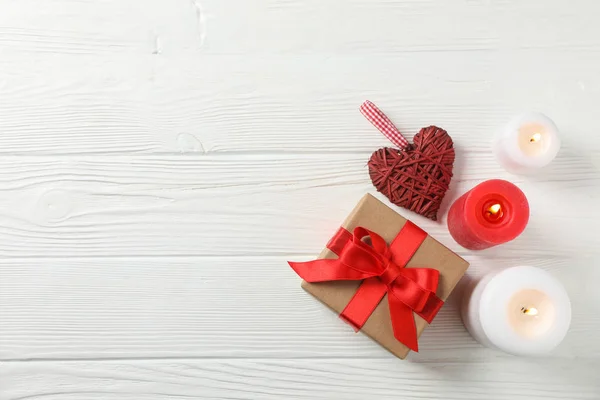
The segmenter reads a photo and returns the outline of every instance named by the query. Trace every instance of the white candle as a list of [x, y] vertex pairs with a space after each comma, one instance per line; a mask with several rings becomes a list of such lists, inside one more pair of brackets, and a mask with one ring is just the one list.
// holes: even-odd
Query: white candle
[[556, 157], [561, 145], [558, 128], [550, 118], [540, 113], [526, 113], [517, 116], [510, 121], [503, 130], [498, 133], [493, 144], [493, 151], [498, 161], [507, 171], [518, 174], [530, 174], [547, 165]]
[[528, 266], [519, 266], [492, 273], [473, 285], [465, 294], [461, 310], [464, 324], [472, 336], [483, 345], [501, 350], [516, 355], [541, 355], [549, 352], [561, 342], [569, 329], [571, 318], [570, 300], [562, 284], [551, 275], [542, 269]]

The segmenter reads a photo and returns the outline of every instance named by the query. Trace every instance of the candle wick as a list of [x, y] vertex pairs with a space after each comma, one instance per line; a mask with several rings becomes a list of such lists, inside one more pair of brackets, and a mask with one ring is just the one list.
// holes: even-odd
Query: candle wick
[[536, 308], [532, 307], [530, 308], [522, 307], [521, 310], [522, 313], [528, 315], [532, 315], [534, 316], [538, 314], [538, 310]]
[[541, 139], [541, 135], [540, 133], [536, 133], [529, 139], [530, 143], [533, 143], [539, 141]]
[[501, 209], [501, 205], [499, 204], [494, 204], [488, 208], [487, 213], [490, 215], [494, 215], [498, 213]]

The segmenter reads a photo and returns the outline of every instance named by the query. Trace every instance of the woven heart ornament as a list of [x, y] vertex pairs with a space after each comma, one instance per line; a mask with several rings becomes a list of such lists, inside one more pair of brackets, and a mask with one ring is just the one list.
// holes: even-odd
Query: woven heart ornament
[[414, 136], [412, 145], [407, 141], [389, 119], [371, 101], [367, 101], [361, 105], [360, 109], [364, 116], [393, 143], [399, 148], [384, 147], [373, 153], [368, 163], [369, 172], [373, 185], [393, 203], [398, 206], [408, 209], [435, 221], [437, 220], [437, 213], [450, 183], [455, 155], [452, 139], [445, 130], [434, 126], [423, 128]]

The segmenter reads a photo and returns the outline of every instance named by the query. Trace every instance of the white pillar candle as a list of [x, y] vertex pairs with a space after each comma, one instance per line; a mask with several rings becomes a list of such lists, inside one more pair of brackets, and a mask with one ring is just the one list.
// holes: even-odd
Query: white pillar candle
[[515, 117], [497, 134], [493, 146], [493, 150], [497, 160], [507, 171], [518, 174], [528, 174], [533, 173], [550, 163], [556, 157], [561, 145], [558, 128], [550, 118], [540, 113], [525, 113]]
[[516, 355], [541, 355], [549, 352], [561, 342], [569, 329], [571, 318], [570, 300], [562, 284], [551, 275], [542, 269], [528, 266], [520, 266], [506, 269], [502, 271], [491, 273], [475, 284], [465, 294], [461, 310], [463, 321], [467, 329], [474, 338], [485, 346], [498, 349]]

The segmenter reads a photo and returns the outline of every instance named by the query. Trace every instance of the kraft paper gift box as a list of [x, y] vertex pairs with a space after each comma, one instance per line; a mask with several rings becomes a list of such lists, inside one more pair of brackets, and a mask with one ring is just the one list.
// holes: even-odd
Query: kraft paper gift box
[[[416, 350], [416, 342], [428, 323], [421, 315], [431, 320], [452, 291], [469, 266], [467, 262], [390, 208], [368, 193], [362, 199], [344, 222], [340, 230], [321, 253], [319, 259], [340, 260], [353, 257], [344, 243], [353, 241], [347, 235], [358, 232], [363, 235], [364, 228], [377, 234], [389, 245], [403, 250], [405, 233], [411, 229], [402, 229], [412, 227], [422, 234], [420, 242], [414, 244], [414, 254], [405, 255], [405, 268], [398, 264], [401, 269], [418, 268], [412, 271], [404, 271], [404, 275], [411, 276], [419, 269], [431, 269], [439, 271], [439, 277], [436, 288], [430, 290], [430, 295], [427, 302], [434, 305], [425, 308], [437, 307], [435, 311], [427, 315], [427, 310], [419, 312], [416, 308], [406, 310], [404, 317], [414, 318], [414, 343], [411, 347]], [[409, 347], [397, 339], [390, 314], [389, 293], [385, 294], [379, 302], [375, 299], [372, 305], [375, 310], [368, 311], [364, 325], [358, 326], [347, 318], [346, 314], [352, 314], [352, 310], [345, 310], [351, 301], [356, 302], [357, 292], [361, 284], [374, 283], [384, 288], [389, 287], [389, 278], [385, 278], [385, 272], [381, 277], [371, 277], [366, 280], [340, 280], [310, 283], [306, 281], [302, 281], [302, 288], [338, 314], [344, 313], [341, 317], [398, 357], [404, 359], [410, 351]], [[314, 282], [315, 279], [308, 278], [300, 272], [307, 273], [321, 281], [319, 273], [330, 274], [328, 261], [324, 263], [318, 260], [311, 263], [322, 263], [314, 266], [309, 263], [289, 263], [299, 275]], [[398, 290], [406, 289], [412, 282], [407, 286], [400, 282]], [[342, 247], [348, 251], [338, 258], [338, 254], [344, 251]], [[391, 282], [406, 280], [403, 276]], [[401, 271], [393, 267], [395, 276]], [[424, 303], [417, 299], [414, 301], [422, 306]], [[438, 275], [436, 271], [426, 271], [434, 275]], [[395, 294], [392, 301], [398, 304]], [[398, 261], [391, 255], [392, 262]], [[406, 327], [396, 326], [402, 330]], [[385, 260], [382, 265], [388, 266]], [[387, 284], [380, 282], [387, 280]]]

